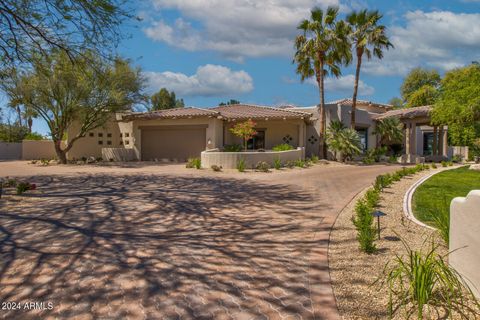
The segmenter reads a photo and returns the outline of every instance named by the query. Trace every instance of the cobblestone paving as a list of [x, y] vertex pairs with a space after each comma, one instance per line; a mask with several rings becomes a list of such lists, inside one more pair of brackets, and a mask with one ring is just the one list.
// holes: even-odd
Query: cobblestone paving
[[[124, 319], [307, 319], [336, 318], [336, 309], [329, 283], [326, 249], [329, 229], [335, 215], [328, 216], [326, 223], [324, 212], [339, 211], [332, 201], [351, 194], [351, 190], [343, 194], [316, 197], [314, 185], [298, 185], [263, 181], [202, 176], [196, 178], [165, 175], [96, 175], [71, 176], [39, 176], [33, 179], [40, 187], [22, 198], [10, 197], [9, 202], [0, 204], [0, 301], [53, 303], [52, 310], [0, 310], [0, 316], [6, 319]], [[375, 172], [371, 169], [364, 181], [353, 185], [357, 189], [373, 178]], [[327, 186], [340, 190], [343, 185], [330, 181]]]

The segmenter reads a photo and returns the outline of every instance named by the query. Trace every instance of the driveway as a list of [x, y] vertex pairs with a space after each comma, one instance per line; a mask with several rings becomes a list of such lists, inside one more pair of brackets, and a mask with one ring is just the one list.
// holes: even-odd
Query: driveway
[[368, 166], [320, 165], [307, 169], [297, 169], [271, 173], [214, 172], [207, 170], [186, 169], [179, 165], [158, 166], [140, 165], [125, 168], [113, 167], [62, 166], [38, 167], [21, 162], [0, 162], [0, 176], [31, 176], [30, 181], [37, 183], [38, 190], [21, 196], [0, 200], [0, 302], [18, 302], [23, 309], [27, 302], [38, 302], [35, 310], [0, 310], [0, 317], [11, 319], [65, 318], [92, 319], [181, 319], [337, 319], [338, 315], [330, 284], [327, 254], [329, 231], [338, 213], [356, 193], [371, 183], [378, 174], [395, 170], [397, 166]]

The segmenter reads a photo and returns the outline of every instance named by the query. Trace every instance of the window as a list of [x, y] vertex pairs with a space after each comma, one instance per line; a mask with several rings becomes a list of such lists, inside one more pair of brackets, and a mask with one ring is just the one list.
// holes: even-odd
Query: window
[[423, 155], [432, 155], [433, 153], [433, 132], [425, 132], [423, 135]]
[[107, 137], [112, 137], [112, 134], [111, 133], [107, 133]]
[[112, 143], [112, 141], [107, 141], [107, 145], [111, 145]]
[[89, 135], [89, 137], [94, 137], [94, 133], [92, 132], [90, 132]]
[[98, 133], [98, 137], [103, 137], [103, 133]]
[[125, 145], [129, 145], [129, 140], [125, 140]]
[[118, 144], [123, 145], [123, 141], [119, 141], [121, 142]]
[[123, 133], [120, 133], [120, 137], [121, 139], [123, 135], [121, 134]]
[[98, 143], [98, 145], [103, 145], [103, 141], [101, 140], [99, 140]]
[[129, 137], [129, 133], [125, 133], [125, 137]]
[[368, 145], [368, 128], [357, 128], [356, 130], [360, 138], [360, 142], [362, 147], [362, 153], [364, 153], [367, 151]]
[[257, 134], [251, 139], [250, 138], [247, 142], [247, 149], [252, 150], [260, 149], [264, 149], [265, 147], [265, 130], [257, 130]]

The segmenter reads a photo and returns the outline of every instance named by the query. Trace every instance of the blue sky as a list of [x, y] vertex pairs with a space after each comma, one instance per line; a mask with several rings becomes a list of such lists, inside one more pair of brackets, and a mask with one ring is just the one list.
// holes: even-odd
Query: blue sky
[[[293, 53], [293, 39], [297, 33], [296, 26], [301, 19], [307, 18], [313, 6], [339, 5], [342, 17], [353, 9], [377, 9], [385, 15], [382, 20], [395, 47], [386, 53], [383, 61], [373, 60], [365, 63], [361, 73], [360, 98], [386, 103], [391, 98], [399, 95], [399, 87], [405, 74], [411, 69], [417, 66], [437, 69], [442, 73], [449, 69], [467, 64], [474, 60], [480, 60], [480, 0], [421, 1], [305, 0], [240, 1], [226, 0], [140, 0], [135, 9], [143, 20], [135, 26], [125, 27], [125, 31], [131, 34], [130, 38], [122, 42], [118, 53], [129, 58], [145, 72], [150, 93], [165, 86], [184, 99], [187, 106], [209, 107], [231, 98], [237, 99], [242, 102], [268, 105], [291, 104], [306, 106], [318, 104], [318, 88], [310, 82], [301, 83], [291, 62]], [[326, 99], [331, 100], [351, 96], [353, 85], [353, 65], [342, 69], [343, 77], [339, 79], [328, 79], [326, 85]], [[46, 133], [45, 127], [40, 120], [35, 120], [34, 130]]]

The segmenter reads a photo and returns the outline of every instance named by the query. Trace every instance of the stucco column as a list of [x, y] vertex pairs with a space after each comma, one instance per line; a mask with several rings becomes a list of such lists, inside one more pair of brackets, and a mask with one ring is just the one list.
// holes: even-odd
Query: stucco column
[[406, 155], [410, 154], [410, 123], [407, 122], [405, 125], [405, 153]]
[[438, 135], [438, 146], [437, 155], [443, 155], [444, 151], [443, 150], [443, 135], [444, 129], [443, 131], [443, 126], [439, 126]]
[[411, 134], [411, 140], [410, 145], [411, 143], [410, 150], [410, 154], [414, 155], [417, 153], [416, 138], [416, 124], [414, 121], [411, 125], [411, 130], [410, 128]]
[[306, 133], [306, 126], [304, 122], [303, 122], [299, 124], [299, 128], [298, 137], [299, 141], [298, 142], [298, 147], [305, 147]]
[[433, 134], [432, 151], [432, 155], [437, 155], [438, 138], [437, 127], [438, 126], [434, 126], [433, 129]]
[[448, 156], [448, 132], [446, 128], [443, 128], [443, 149], [443, 156], [446, 157]]

